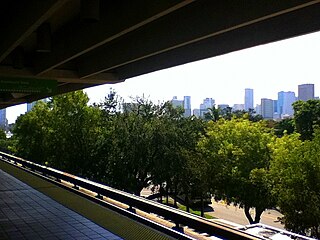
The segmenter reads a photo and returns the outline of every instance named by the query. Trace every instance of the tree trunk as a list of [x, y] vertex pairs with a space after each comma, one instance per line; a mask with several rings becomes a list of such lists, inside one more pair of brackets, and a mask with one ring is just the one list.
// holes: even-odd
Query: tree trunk
[[255, 211], [255, 218], [254, 223], [259, 223], [261, 218], [262, 212], [263, 214], [264, 209], [261, 208], [257, 208], [256, 206]]
[[251, 215], [250, 214], [250, 207], [246, 205], [244, 207], [244, 211], [247, 218], [250, 224], [253, 224], [254, 222], [254, 221]]
[[141, 192], [143, 188], [144, 187], [137, 187], [137, 188], [134, 192], [135, 195], [140, 196]]
[[169, 193], [168, 187], [168, 183], [166, 186], [166, 203], [168, 206], [169, 202], [169, 194], [168, 191]]
[[201, 195], [201, 217], [204, 217], [204, 202], [203, 195]]
[[175, 186], [174, 193], [174, 207], [177, 208], [178, 207], [177, 204], [177, 186]]
[[186, 211], [189, 212], [190, 212], [189, 203], [188, 193], [187, 192], [185, 197]]

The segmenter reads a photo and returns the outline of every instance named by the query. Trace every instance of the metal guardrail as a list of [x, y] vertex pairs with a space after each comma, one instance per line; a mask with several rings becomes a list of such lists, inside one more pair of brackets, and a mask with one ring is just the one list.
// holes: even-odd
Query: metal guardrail
[[23, 167], [41, 174], [53, 178], [58, 182], [62, 180], [66, 181], [74, 185], [74, 189], [80, 187], [96, 193], [98, 197], [104, 196], [125, 204], [131, 207], [129, 208], [131, 209], [135, 208], [145, 212], [156, 214], [170, 220], [176, 224], [178, 228], [180, 225], [187, 226], [197, 232], [206, 233], [211, 236], [215, 236], [224, 239], [239, 239], [243, 240], [256, 239], [263, 239], [240, 230], [234, 229], [227, 226], [209, 221], [204, 218], [164, 205], [132, 194], [109, 187], [68, 173], [57, 170], [53, 168], [41, 165], [10, 155], [6, 153], [0, 152], [1, 159], [13, 162], [15, 165], [19, 164]]

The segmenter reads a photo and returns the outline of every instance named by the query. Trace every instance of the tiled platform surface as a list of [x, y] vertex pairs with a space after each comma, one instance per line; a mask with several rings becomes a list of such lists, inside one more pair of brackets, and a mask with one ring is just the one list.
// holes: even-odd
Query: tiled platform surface
[[43, 239], [49, 240], [54, 239], [75, 239], [79, 240], [88, 239], [105, 239], [120, 240], [121, 238], [96, 224], [84, 217], [60, 204], [43, 194], [1, 170], [0, 171], [0, 239], [11, 239], [15, 240], [26, 239], [34, 240]]

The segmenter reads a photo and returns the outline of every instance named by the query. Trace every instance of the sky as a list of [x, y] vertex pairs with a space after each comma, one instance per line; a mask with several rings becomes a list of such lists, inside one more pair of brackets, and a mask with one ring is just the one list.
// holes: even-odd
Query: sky
[[[183, 100], [183, 96], [191, 96], [191, 109], [199, 108], [200, 103], [206, 98], [214, 98], [217, 104], [228, 104], [231, 106], [244, 103], [244, 88], [250, 88], [254, 89], [254, 105], [260, 104], [261, 98], [266, 98], [277, 99], [277, 93], [280, 91], [293, 91], [297, 94], [299, 84], [311, 83], [315, 84], [315, 96], [320, 96], [320, 32], [302, 36], [234, 52], [220, 56], [175, 67], [159, 71], [128, 79], [122, 83], [110, 85], [110, 84], [89, 88], [85, 90], [90, 99], [90, 103], [102, 101], [106, 95], [110, 92], [110, 88], [114, 89], [118, 94], [126, 100], [130, 102], [130, 97], [145, 96], [154, 102], [171, 100], [174, 95]], [[16, 106], [7, 108], [7, 118], [10, 123], [14, 122], [18, 116], [26, 111], [26, 104]]]

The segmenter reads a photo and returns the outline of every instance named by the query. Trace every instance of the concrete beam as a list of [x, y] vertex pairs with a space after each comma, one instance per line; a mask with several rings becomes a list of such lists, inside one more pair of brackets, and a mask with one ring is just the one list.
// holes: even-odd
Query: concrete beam
[[68, 0], [29, 0], [27, 1], [19, 1], [13, 5], [14, 9], [2, 21], [6, 22], [5, 28], [1, 30], [0, 51], [0, 63], [18, 46], [32, 33], [57, 10]]
[[0, 76], [15, 77], [21, 77], [32, 78], [41, 80], [42, 79], [54, 79], [59, 82], [70, 83], [93, 84], [97, 84], [116, 83], [124, 81], [119, 79], [116, 74], [112, 73], [101, 73], [84, 79], [80, 79], [76, 71], [68, 70], [54, 69], [47, 72], [40, 76], [35, 76], [32, 71], [32, 69], [25, 68], [23, 69], [15, 69], [11, 67], [4, 66], [0, 66]]
[[[193, 3], [151, 24], [147, 27], [136, 31], [112, 44], [106, 45], [80, 57], [77, 61], [80, 77], [85, 78], [98, 73], [110, 70], [167, 52], [211, 38], [233, 31], [251, 26], [275, 17], [282, 15], [319, 3], [320, 1], [283, 1], [271, 0], [258, 2], [253, 0], [247, 1], [244, 5], [238, 1], [227, 0], [223, 1], [215, 1], [207, 0]], [[226, 15], [232, 16], [228, 19]]]
[[293, 12], [287, 15], [281, 15], [244, 28], [240, 28], [220, 35], [215, 37], [205, 39], [189, 45], [178, 48], [173, 51], [170, 51], [137, 61], [117, 68], [116, 70], [119, 74], [119, 79], [126, 79], [155, 71], [164, 69], [224, 54], [256, 46], [286, 39], [314, 32], [320, 31], [320, 4], [316, 4]]
[[84, 54], [96, 48], [123, 36], [124, 35], [136, 30], [170, 13], [191, 3], [196, 0], [173, 0], [149, 1], [147, 5], [144, 0], [137, 0], [133, 1], [130, 0], [126, 1], [101, 1], [100, 8], [101, 8], [100, 21], [93, 23], [83, 23], [67, 27], [55, 36], [52, 46], [52, 53], [38, 56], [35, 63], [35, 69], [37, 74], [40, 75], [60, 65]]

